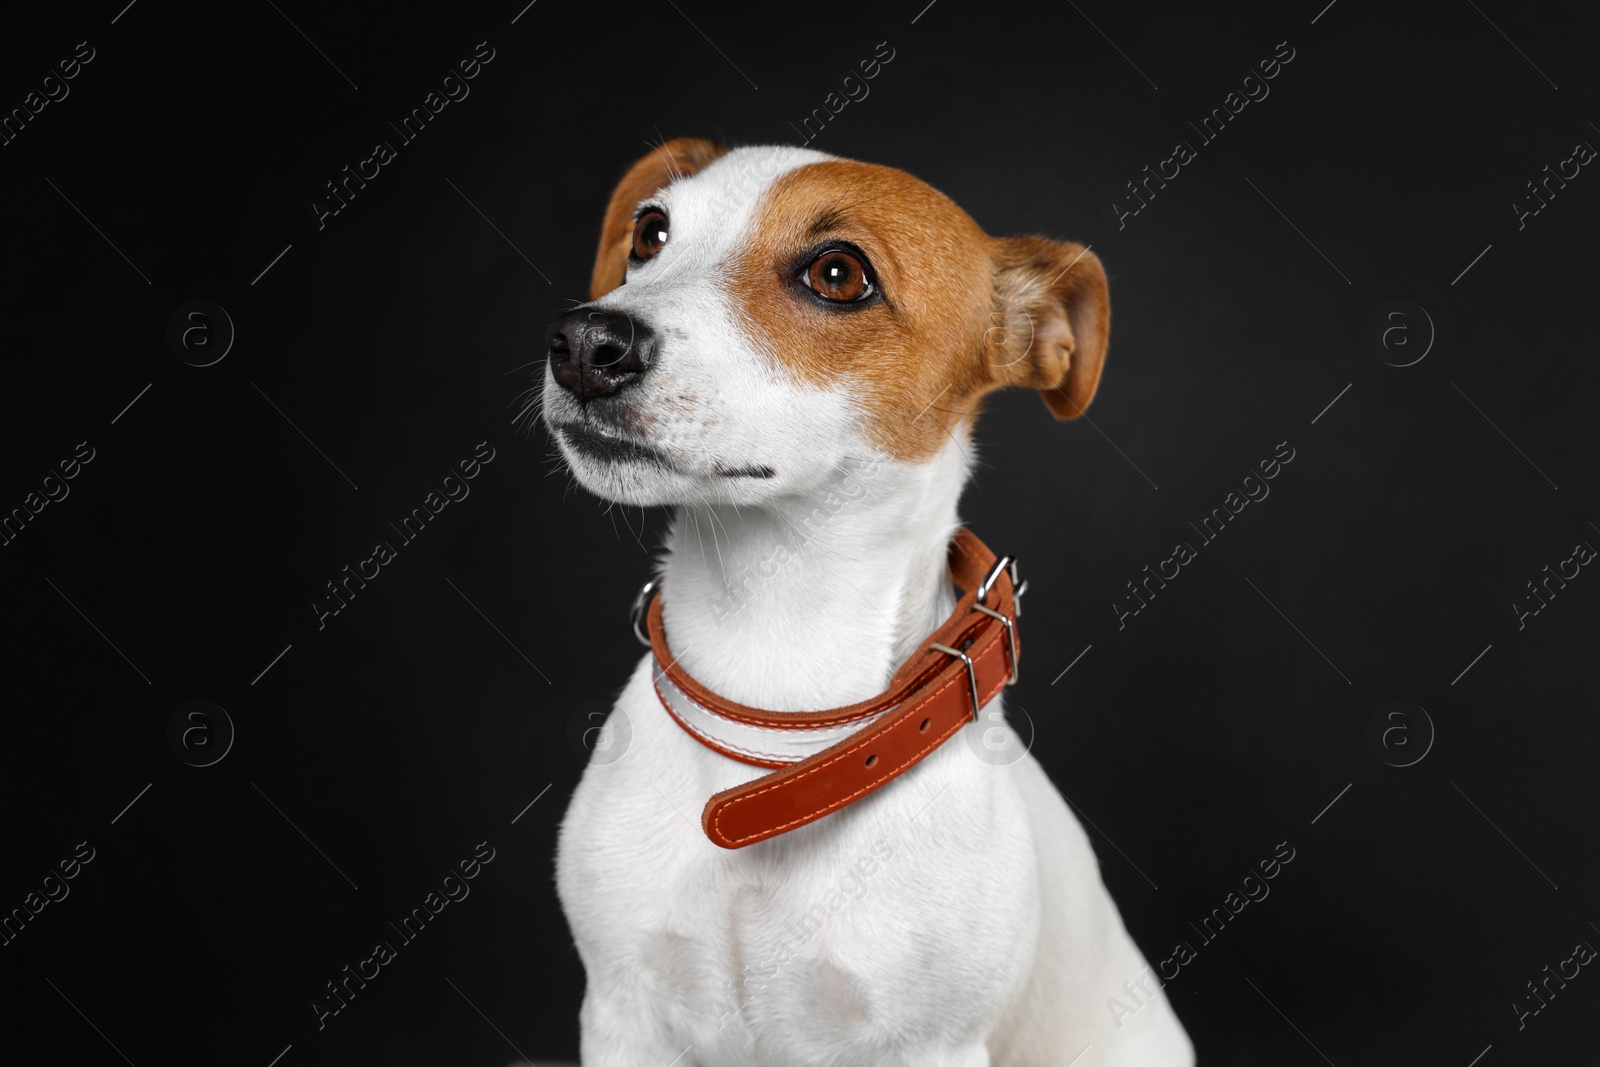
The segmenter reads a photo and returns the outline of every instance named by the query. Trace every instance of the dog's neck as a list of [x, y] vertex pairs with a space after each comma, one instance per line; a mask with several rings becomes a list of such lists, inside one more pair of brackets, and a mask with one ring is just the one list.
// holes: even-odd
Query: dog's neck
[[907, 657], [946, 617], [954, 605], [947, 559], [949, 541], [958, 525], [956, 507], [967, 472], [967, 450], [953, 439], [931, 460], [915, 464], [887, 460], [852, 462], [829, 473], [816, 488], [777, 505], [755, 509], [699, 505], [681, 505], [673, 523], [663, 568], [663, 621], [670, 647], [682, 667], [708, 688], [733, 701], [774, 711], [808, 711], [851, 704], [879, 693]]

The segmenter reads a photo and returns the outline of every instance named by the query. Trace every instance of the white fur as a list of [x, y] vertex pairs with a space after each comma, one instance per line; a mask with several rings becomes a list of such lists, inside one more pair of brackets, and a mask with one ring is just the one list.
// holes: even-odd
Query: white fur
[[[615, 706], [632, 724], [632, 745], [620, 761], [588, 767], [562, 824], [556, 880], [589, 982], [581, 1015], [583, 1062], [590, 1067], [765, 1065], [1059, 1065], [1137, 1067], [1192, 1064], [1190, 1044], [1160, 992], [1117, 1030], [1105, 1003], [1146, 967], [1100, 881], [1095, 856], [1081, 828], [1032, 756], [998, 767], [975, 756], [975, 724], [888, 786], [819, 821], [735, 852], [713, 845], [700, 830], [700, 810], [711, 794], [767, 772], [716, 754], [690, 737], [659, 704], [645, 655]], [[792, 382], [740, 332], [719, 277], [740, 239], [765, 181], [740, 181], [739, 165], [793, 153], [759, 175], [823, 157], [799, 150], [741, 150], [657, 195], [672, 221], [664, 251], [597, 304], [644, 317], [663, 337], [655, 368], [629, 389], [647, 422], [647, 442], [672, 456], [674, 469], [595, 462], [562, 446], [580, 482], [609, 499], [679, 505], [662, 567], [664, 625], [683, 669], [731, 700], [779, 711], [851, 704], [882, 689], [900, 662], [953, 607], [945, 556], [969, 462], [958, 436], [923, 464], [889, 460], [867, 446], [849, 395]], [[576, 410], [547, 374], [546, 413], [554, 421]], [[772, 479], [727, 479], [716, 471], [770, 465]], [[733, 196], [745, 214], [717, 217], [707, 206]]]

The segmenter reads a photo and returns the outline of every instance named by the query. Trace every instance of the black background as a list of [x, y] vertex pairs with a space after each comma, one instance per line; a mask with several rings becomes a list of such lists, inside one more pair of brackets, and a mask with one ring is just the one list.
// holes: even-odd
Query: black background
[[[1027, 669], [1013, 698], [1036, 726], [1035, 754], [1091, 823], [1106, 882], [1151, 961], [1157, 962], [1281, 840], [1297, 858], [1167, 989], [1205, 1063], [1558, 1063], [1591, 1061], [1600, 981], [1586, 970], [1519, 1031], [1511, 999], [1582, 940], [1597, 944], [1593, 656], [1600, 586], [1588, 567], [1520, 631], [1512, 600], [1581, 541], [1597, 544], [1593, 254], [1600, 180], [1588, 166], [1520, 230], [1512, 202], [1581, 140], [1598, 146], [1593, 12], [1503, 3], [1230, 5], [922, 3], [780, 6], [728, 22], [709, 3], [441, 5], [211, 4], [59, 4], [0, 35], [0, 106], [9, 109], [82, 39], [97, 55], [0, 155], [7, 284], [0, 507], [9, 511], [82, 439], [96, 457], [0, 554], [7, 625], [0, 907], [13, 909], [57, 858], [87, 839], [97, 858], [1, 952], [9, 1044], [46, 1042], [64, 1063], [269, 1062], [480, 1065], [575, 1054], [583, 978], [552, 888], [555, 826], [583, 765], [566, 738], [570, 716], [619, 688], [638, 655], [624, 610], [649, 569], [664, 515], [603, 506], [567, 482], [542, 429], [513, 426], [524, 389], [542, 379], [542, 324], [585, 290], [600, 214], [620, 171], [664, 135], [778, 142], [884, 40], [895, 57], [814, 145], [909, 170], [945, 191], [992, 233], [1038, 232], [1091, 243], [1110, 273], [1115, 327], [1093, 423], [1056, 424], [1033, 395], [1000, 396], [977, 429], [982, 459], [962, 514], [991, 545], [1019, 554], [1029, 577]], [[496, 852], [471, 889], [320, 1032], [305, 1002], [484, 839]], [[307, 203], [483, 40], [496, 57], [412, 144], [320, 231]], [[399, 558], [320, 630], [308, 603], [485, 439], [496, 458]], [[1234, 524], [1121, 630], [1109, 603], [1285, 440], [1296, 457]], [[1111, 204], [1283, 40], [1296, 57], [1141, 213], [1119, 224]], [[224, 706], [238, 734], [222, 763], [186, 767], [166, 745], [168, 715], [192, 698]], [[192, 368], [166, 345], [168, 315], [195, 297], [226, 308], [238, 337], [220, 364]], [[1373, 709], [1395, 698], [1425, 707], [1438, 735], [1420, 764], [1388, 767], [1365, 739]], [[1438, 337], [1420, 364], [1389, 367], [1366, 342], [1368, 316], [1395, 298], [1425, 307]]]

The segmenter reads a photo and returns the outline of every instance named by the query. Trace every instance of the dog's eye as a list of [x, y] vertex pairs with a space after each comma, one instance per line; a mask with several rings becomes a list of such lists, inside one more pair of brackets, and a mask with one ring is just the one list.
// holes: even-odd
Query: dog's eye
[[668, 221], [666, 215], [658, 210], [649, 210], [639, 217], [634, 228], [630, 256], [635, 262], [641, 262], [651, 259], [660, 251], [668, 236]]
[[849, 303], [866, 299], [874, 291], [865, 266], [857, 256], [848, 251], [834, 250], [822, 254], [809, 265], [804, 276], [806, 285], [819, 295], [831, 301]]

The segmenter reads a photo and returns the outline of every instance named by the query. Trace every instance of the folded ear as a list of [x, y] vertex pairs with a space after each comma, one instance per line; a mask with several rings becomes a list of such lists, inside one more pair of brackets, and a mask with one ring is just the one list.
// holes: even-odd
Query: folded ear
[[1097, 389], [1108, 342], [1110, 317], [1107, 278], [1099, 259], [1083, 245], [1028, 236], [997, 241], [995, 311], [1003, 326], [986, 334], [986, 359], [1004, 384], [1038, 389], [1057, 419], [1072, 419], [1085, 412]]
[[677, 138], [665, 143], [634, 163], [614, 190], [604, 218], [596, 260], [591, 278], [590, 299], [596, 299], [624, 282], [634, 223], [634, 212], [637, 204], [676, 179], [694, 174], [725, 153], [725, 147], [712, 141], [696, 138]]

